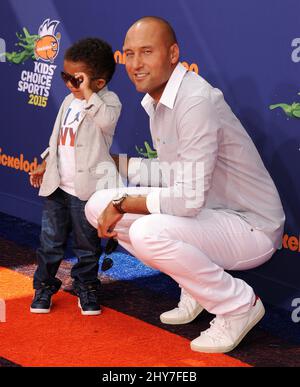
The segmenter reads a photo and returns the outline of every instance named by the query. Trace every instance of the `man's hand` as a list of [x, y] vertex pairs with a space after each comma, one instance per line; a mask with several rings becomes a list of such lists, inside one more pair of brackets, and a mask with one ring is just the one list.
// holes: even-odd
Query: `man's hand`
[[[111, 201], [101, 214], [98, 219], [98, 236], [106, 238], [117, 238], [117, 234], [114, 230], [116, 224], [120, 221], [124, 214], [120, 214], [118, 210], [112, 205]], [[146, 196], [142, 195], [128, 195], [122, 203], [122, 209], [126, 213], [132, 213], [144, 215], [150, 214], [149, 213], [146, 203]]]
[[40, 163], [35, 170], [31, 172], [29, 172], [29, 177], [30, 183], [33, 187], [38, 188], [41, 186], [43, 178], [46, 168], [46, 161], [44, 160], [41, 165]]
[[103, 212], [101, 214], [98, 219], [98, 229], [97, 227], [99, 237], [108, 238], [116, 238], [117, 234], [114, 230], [114, 229], [116, 225], [120, 220], [123, 216], [123, 214], [120, 214], [117, 209], [113, 206], [111, 202], [110, 202]]

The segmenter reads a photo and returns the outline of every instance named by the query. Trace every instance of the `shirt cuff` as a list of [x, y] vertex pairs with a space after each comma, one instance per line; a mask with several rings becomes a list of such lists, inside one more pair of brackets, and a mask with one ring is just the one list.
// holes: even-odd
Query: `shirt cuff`
[[40, 156], [42, 160], [43, 158], [43, 160], [46, 159], [49, 154], [50, 148], [49, 146]]
[[149, 193], [146, 198], [146, 205], [148, 210], [151, 214], [160, 213], [160, 190], [156, 190]]
[[130, 184], [131, 185], [136, 186], [140, 184], [140, 171], [141, 165], [143, 158], [132, 157], [129, 159], [128, 168], [128, 180]]

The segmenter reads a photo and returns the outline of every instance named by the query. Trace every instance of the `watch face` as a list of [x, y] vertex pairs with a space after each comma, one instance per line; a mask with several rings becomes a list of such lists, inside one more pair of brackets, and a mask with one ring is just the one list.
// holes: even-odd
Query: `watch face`
[[121, 195], [123, 196], [118, 196], [118, 198], [112, 200], [112, 205], [117, 209], [119, 213], [124, 214], [125, 212], [122, 208], [122, 204], [124, 200], [125, 200], [127, 196], [128, 198], [128, 194], [124, 193], [124, 194]]
[[112, 201], [114, 205], [118, 205], [118, 204], [123, 202], [123, 200], [129, 195], [126, 193], [121, 194], [123, 195], [119, 195], [115, 197]]
[[120, 194], [116, 195], [113, 199], [113, 201], [118, 201], [122, 199], [124, 195], [125, 194]]

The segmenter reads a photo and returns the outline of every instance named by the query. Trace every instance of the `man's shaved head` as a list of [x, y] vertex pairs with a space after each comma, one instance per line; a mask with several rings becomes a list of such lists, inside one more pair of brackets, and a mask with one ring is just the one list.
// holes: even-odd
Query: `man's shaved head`
[[160, 17], [154, 16], [145, 16], [136, 21], [130, 28], [128, 32], [132, 29], [139, 26], [140, 25], [146, 23], [152, 23], [157, 24], [158, 29], [159, 28], [165, 39], [167, 44], [170, 45], [176, 44], [178, 43], [177, 38], [175, 32], [169, 22], [164, 19]]
[[129, 76], [135, 85], [138, 91], [150, 94], [153, 99], [158, 102], [172, 73], [179, 61], [179, 49], [176, 36], [174, 30], [167, 21], [159, 17], [151, 16], [147, 16], [136, 21], [129, 29], [126, 35], [123, 48], [126, 58], [126, 69]]

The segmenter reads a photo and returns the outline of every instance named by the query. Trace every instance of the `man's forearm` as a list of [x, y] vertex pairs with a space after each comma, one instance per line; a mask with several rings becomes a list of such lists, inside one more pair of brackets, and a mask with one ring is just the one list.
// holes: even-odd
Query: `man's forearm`
[[146, 203], [146, 196], [138, 195], [130, 195], [123, 201], [122, 206], [122, 210], [126, 212], [126, 213], [145, 214], [145, 215], [150, 213], [148, 210]]

